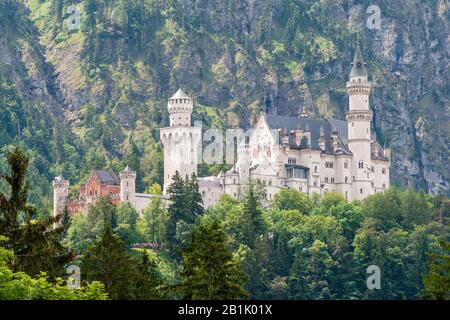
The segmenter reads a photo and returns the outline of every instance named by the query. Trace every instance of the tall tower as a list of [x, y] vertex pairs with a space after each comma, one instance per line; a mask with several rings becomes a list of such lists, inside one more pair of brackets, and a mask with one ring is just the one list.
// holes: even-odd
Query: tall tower
[[347, 90], [349, 98], [349, 110], [346, 116], [348, 127], [348, 142], [349, 148], [353, 154], [352, 166], [353, 194], [353, 199], [361, 199], [372, 193], [372, 188], [370, 175], [371, 165], [371, 127], [372, 113], [369, 107], [369, 97], [372, 83], [368, 80], [368, 76], [359, 46], [358, 44], [354, 58], [350, 75], [350, 79], [347, 83]]
[[121, 171], [119, 175], [120, 179], [120, 201], [123, 202], [128, 201], [131, 203], [135, 202], [134, 201], [135, 193], [136, 192], [135, 187], [136, 176], [136, 172], [132, 171], [129, 167], [130, 166], [126, 166], [126, 168], [122, 171]]
[[68, 180], [66, 180], [60, 175], [54, 179], [52, 184], [53, 186], [53, 207], [54, 213], [53, 211], [54, 216], [61, 214], [68, 201], [69, 188], [69, 184], [70, 184]]
[[163, 193], [167, 195], [167, 189], [172, 182], [172, 179], [177, 170], [183, 179], [188, 175], [190, 177], [193, 173], [197, 174], [197, 168], [200, 142], [201, 140], [201, 127], [195, 127], [191, 126], [191, 116], [193, 109], [193, 99], [188, 96], [182, 89], [179, 89], [172, 97], [168, 99], [168, 109], [170, 120], [170, 127], [160, 128], [160, 136], [164, 149], [164, 188]]
[[250, 178], [250, 155], [249, 136], [245, 135], [244, 136], [244, 137], [237, 147], [237, 158], [236, 169], [239, 175], [239, 179], [241, 184], [243, 184], [247, 183], [249, 178]]

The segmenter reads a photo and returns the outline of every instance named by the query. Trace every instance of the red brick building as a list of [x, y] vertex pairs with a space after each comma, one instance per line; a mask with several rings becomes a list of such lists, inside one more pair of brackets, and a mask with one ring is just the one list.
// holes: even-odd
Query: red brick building
[[114, 204], [117, 205], [120, 203], [120, 181], [116, 174], [111, 170], [106, 171], [102, 170], [92, 170], [86, 184], [80, 187], [78, 198], [67, 200], [67, 206], [70, 214], [74, 214], [78, 212], [86, 212], [89, 205], [94, 203], [100, 196], [110, 196]]

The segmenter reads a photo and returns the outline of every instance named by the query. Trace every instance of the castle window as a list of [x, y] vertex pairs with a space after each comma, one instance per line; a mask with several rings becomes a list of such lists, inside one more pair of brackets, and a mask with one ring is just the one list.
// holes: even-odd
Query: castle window
[[371, 170], [374, 174], [375, 170], [374, 165], [373, 167], [372, 165]]
[[317, 187], [317, 183], [316, 179], [313, 183], [313, 186], [316, 187]]
[[360, 194], [363, 194], [363, 190], [364, 189], [360, 188]]
[[331, 183], [334, 183], [335, 179], [334, 181], [334, 177], [331, 177]]
[[345, 161], [344, 164], [344, 168], [347, 169], [348, 167], [348, 161]]
[[272, 180], [269, 180], [269, 186], [273, 185], [272, 184]]
[[358, 163], [358, 167], [359, 169], [363, 169], [364, 167], [363, 161], [359, 161]]
[[348, 183], [348, 177], [346, 175], [345, 179], [345, 183]]
[[324, 181], [325, 179], [325, 183], [328, 183], [329, 182], [329, 178], [327, 177], [325, 177]]
[[386, 174], [386, 168], [383, 167], [382, 170], [382, 174]]
[[317, 173], [318, 171], [318, 167], [316, 164], [314, 167], [314, 173]]
[[127, 186], [129, 186], [129, 182], [127, 180], [126, 185]]
[[386, 184], [383, 183], [382, 186], [383, 190], [384, 189], [386, 188]]
[[346, 200], [348, 200], [348, 190], [347, 192], [346, 190], [345, 195]]
[[352, 122], [352, 127], [354, 127], [354, 122]]
[[305, 169], [301, 168], [291, 168], [287, 169], [287, 178], [290, 179], [307, 179], [307, 173]]
[[129, 200], [129, 196], [127, 194], [126, 199], [127, 200]]

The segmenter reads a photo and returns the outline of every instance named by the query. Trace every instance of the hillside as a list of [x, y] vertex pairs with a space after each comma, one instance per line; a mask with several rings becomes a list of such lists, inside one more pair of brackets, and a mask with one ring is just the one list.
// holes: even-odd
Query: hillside
[[[371, 104], [374, 114], [374, 132], [381, 143], [391, 147], [393, 151], [391, 178], [394, 184], [424, 189], [434, 194], [450, 192], [449, 143], [450, 113], [448, 71], [450, 46], [449, 27], [450, 5], [444, 0], [361, 1], [329, 0], [259, 0], [214, 0], [208, 1], [166, 0], [0, 0], [0, 147], [19, 141], [32, 151], [33, 201], [49, 209], [50, 183], [52, 177], [61, 173], [75, 183], [82, 181], [92, 167], [110, 167], [117, 171], [130, 161], [140, 175], [138, 186], [142, 191], [152, 182], [160, 182], [162, 168], [158, 132], [159, 127], [167, 125], [166, 99], [181, 85], [197, 102], [194, 119], [202, 119], [207, 125], [247, 127], [261, 110], [284, 115], [296, 115], [301, 104], [308, 106], [316, 117], [333, 117], [344, 119], [347, 106], [345, 87], [356, 43], [360, 40], [368, 71], [374, 83]], [[382, 9], [380, 30], [368, 28], [366, 8], [375, 3]], [[75, 5], [81, 14], [80, 28], [68, 27], [67, 21], [74, 17], [73, 11], [66, 12], [70, 5]], [[214, 172], [219, 168], [203, 168], [203, 172]]]

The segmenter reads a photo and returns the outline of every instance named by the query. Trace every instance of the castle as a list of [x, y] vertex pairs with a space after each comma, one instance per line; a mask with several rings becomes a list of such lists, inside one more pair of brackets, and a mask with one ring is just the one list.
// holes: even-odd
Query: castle
[[61, 213], [66, 206], [70, 215], [80, 212], [87, 212], [89, 205], [94, 203], [100, 197], [105, 196], [109, 196], [113, 204], [117, 205], [122, 202], [127, 201], [139, 212], [146, 208], [150, 202], [151, 198], [156, 197], [156, 195], [137, 193], [135, 189], [136, 173], [127, 166], [123, 171], [121, 171], [118, 178], [112, 170], [95, 170], [91, 171], [86, 183], [80, 187], [78, 197], [73, 198], [69, 198], [69, 181], [60, 176], [56, 177], [53, 182], [54, 198], [54, 202], [53, 207], [55, 215]]
[[[369, 107], [369, 98], [371, 86], [359, 46], [353, 60], [349, 80], [346, 85], [349, 98], [349, 109], [346, 115], [346, 121], [334, 119], [319, 120], [310, 118], [308, 111], [302, 108], [298, 117], [281, 116], [263, 113], [250, 131], [243, 135], [238, 135], [238, 140], [233, 152], [237, 155], [231, 169], [216, 176], [198, 178], [199, 188], [206, 208], [216, 203], [224, 193], [237, 198], [242, 187], [251, 179], [259, 180], [265, 185], [268, 201], [282, 188], [292, 188], [309, 195], [314, 193], [321, 194], [332, 191], [340, 193], [349, 201], [362, 199], [372, 194], [383, 191], [389, 187], [390, 148], [382, 148], [371, 133], [372, 112]], [[167, 189], [177, 171], [183, 176], [197, 174], [197, 168], [202, 156], [202, 128], [191, 124], [191, 115], [193, 111], [193, 99], [180, 89], [168, 101], [168, 108], [170, 127], [160, 128], [160, 138], [164, 148], [164, 198], [167, 199]], [[93, 171], [90, 176], [86, 185], [80, 188], [80, 198], [73, 200], [68, 199], [69, 182], [60, 176], [54, 180], [54, 212], [59, 213], [66, 205], [70, 212], [83, 211], [98, 197], [109, 194], [115, 203], [129, 201], [139, 212], [149, 204], [152, 195], [135, 193], [136, 174], [127, 167], [117, 178], [112, 171]]]
[[[298, 117], [282, 116], [262, 113], [250, 133], [241, 136], [236, 149], [237, 159], [229, 171], [220, 173], [216, 176], [198, 178], [199, 186], [205, 208], [215, 204], [223, 194], [238, 196], [240, 188], [246, 185], [250, 179], [261, 180], [265, 186], [268, 200], [278, 191], [283, 188], [292, 188], [309, 195], [314, 193], [321, 194], [332, 191], [341, 193], [347, 200], [362, 199], [376, 192], [383, 192], [389, 185], [390, 149], [383, 149], [371, 134], [372, 113], [369, 107], [369, 98], [371, 86], [359, 46], [354, 57], [347, 87], [349, 99], [349, 108], [345, 121], [335, 119], [319, 120], [310, 118], [307, 110], [302, 109]], [[200, 148], [199, 143], [201, 128], [191, 126], [191, 115], [193, 108], [193, 100], [180, 89], [168, 102], [168, 111], [170, 115], [170, 127], [161, 129], [161, 140], [164, 146], [164, 191], [169, 186], [176, 171], [182, 176], [196, 174]]]

